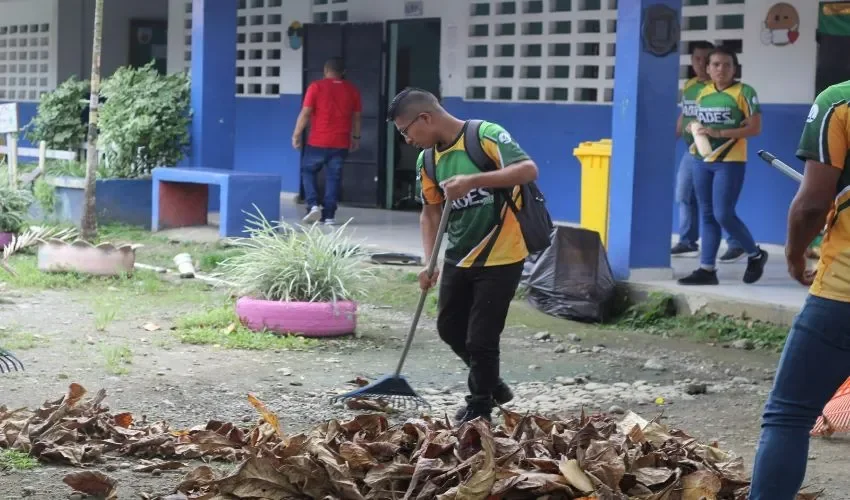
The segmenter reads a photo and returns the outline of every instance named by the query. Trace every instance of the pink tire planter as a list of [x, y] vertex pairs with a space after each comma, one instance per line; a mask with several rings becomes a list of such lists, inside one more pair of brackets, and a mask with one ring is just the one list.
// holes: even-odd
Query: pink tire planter
[[0, 250], [1, 250], [11, 243], [14, 237], [15, 237], [15, 233], [4, 232], [0, 232]]
[[323, 302], [291, 302], [260, 300], [242, 296], [236, 303], [236, 313], [243, 325], [254, 331], [266, 330], [282, 334], [296, 334], [308, 337], [332, 337], [355, 333], [357, 304], [351, 301]]

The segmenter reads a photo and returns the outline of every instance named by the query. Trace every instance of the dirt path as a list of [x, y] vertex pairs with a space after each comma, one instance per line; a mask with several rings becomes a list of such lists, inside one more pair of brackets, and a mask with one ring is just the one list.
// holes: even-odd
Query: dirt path
[[[70, 382], [78, 382], [92, 392], [104, 387], [112, 411], [129, 411], [150, 421], [168, 420], [174, 428], [197, 425], [212, 419], [239, 422], [253, 422], [257, 416], [244, 397], [251, 391], [281, 415], [286, 430], [294, 433], [331, 418], [346, 419], [355, 413], [327, 403], [328, 396], [351, 388], [345, 383], [357, 376], [372, 378], [393, 371], [410, 316], [385, 307], [364, 307], [357, 339], [328, 340], [308, 351], [263, 350], [251, 351], [183, 344], [170, 328], [183, 315], [222, 303], [220, 295], [195, 289], [126, 293], [124, 289], [99, 288], [94, 296], [91, 290], [24, 291], [12, 294], [12, 304], [0, 305], [0, 342], [12, 342], [27, 371], [0, 376], [0, 405], [34, 407], [64, 394]], [[583, 404], [591, 411], [631, 409], [649, 419], [663, 410], [668, 423], [704, 440], [718, 440], [721, 446], [742, 455], [749, 467], [752, 462], [761, 410], [777, 355], [712, 347], [636, 333], [612, 332], [536, 315], [533, 328], [514, 323], [503, 338], [503, 377], [513, 385], [518, 396], [508, 407], [545, 412], [577, 412]], [[437, 337], [432, 320], [425, 319], [404, 372], [431, 402], [433, 414], [454, 413], [463, 395], [466, 371]], [[827, 490], [826, 499], [847, 498], [850, 481], [843, 473], [850, 448], [844, 439], [813, 440], [807, 482]], [[28, 471], [8, 471], [0, 475], [0, 498], [66, 498], [71, 491], [60, 480], [71, 468], [44, 466]], [[96, 467], [119, 480], [119, 498], [137, 498], [137, 493], [169, 493], [185, 470], [158, 476], [130, 472], [131, 461], [117, 460]], [[693, 382], [706, 382], [709, 394], [688, 396], [685, 389]], [[514, 306], [520, 319], [531, 314], [521, 302]], [[113, 303], [115, 314], [104, 312], [104, 302], [115, 296]], [[147, 332], [144, 324], [155, 324], [159, 329]], [[413, 413], [393, 416], [400, 420]]]

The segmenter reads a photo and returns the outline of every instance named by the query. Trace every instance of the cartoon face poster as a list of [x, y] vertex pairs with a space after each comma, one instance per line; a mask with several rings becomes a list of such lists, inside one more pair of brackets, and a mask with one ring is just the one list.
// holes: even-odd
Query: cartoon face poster
[[780, 2], [773, 5], [768, 11], [762, 27], [761, 36], [762, 43], [766, 45], [782, 46], [792, 44], [799, 38], [799, 15], [795, 7], [788, 3], [784, 2]]

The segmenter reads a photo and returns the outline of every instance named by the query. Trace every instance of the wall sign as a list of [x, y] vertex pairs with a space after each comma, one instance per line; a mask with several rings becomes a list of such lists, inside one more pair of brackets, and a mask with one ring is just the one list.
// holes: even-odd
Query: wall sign
[[5, 104], [0, 104], [0, 134], [6, 134], [17, 133], [19, 130], [18, 115], [18, 107], [17, 103], [7, 103]]
[[408, 1], [405, 1], [405, 17], [418, 17], [422, 16], [424, 11], [423, 4], [423, 0], [412, 0]]
[[761, 33], [761, 42], [766, 45], [782, 46], [793, 44], [799, 37], [799, 14], [794, 6], [785, 2], [780, 2], [773, 5], [768, 11], [764, 20]]
[[287, 30], [287, 45], [293, 50], [297, 50], [301, 48], [303, 41], [303, 28], [302, 24], [298, 21], [293, 21]]
[[643, 15], [642, 36], [644, 50], [658, 57], [666, 56], [677, 49], [680, 39], [680, 32], [679, 13], [671, 7], [661, 4], [654, 4], [644, 9]]

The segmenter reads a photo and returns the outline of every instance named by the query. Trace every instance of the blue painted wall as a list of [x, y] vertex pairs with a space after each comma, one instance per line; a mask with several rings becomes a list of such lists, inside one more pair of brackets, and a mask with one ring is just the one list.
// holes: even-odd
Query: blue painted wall
[[[32, 102], [22, 102], [18, 103], [19, 115], [19, 125], [22, 127], [26, 126], [36, 115], [38, 103]], [[19, 137], [19, 145], [22, 147], [32, 147], [32, 144], [24, 137]], [[0, 101], [0, 103], [5, 103], [9, 101]]]
[[300, 180], [299, 170], [300, 152], [292, 148], [291, 142], [292, 132], [300, 109], [301, 95], [283, 95], [278, 99], [252, 98], [238, 98], [236, 108], [235, 169], [240, 170], [281, 175], [281, 191], [298, 193]]
[[[460, 117], [474, 117], [497, 122], [506, 127], [540, 167], [540, 185], [547, 195], [549, 208], [556, 219], [577, 222], [580, 215], [580, 165], [571, 152], [581, 142], [611, 137], [611, 107], [602, 105], [473, 102], [450, 97], [444, 99], [444, 104], [450, 112]], [[746, 181], [738, 208], [739, 214], [760, 242], [782, 244], [785, 240], [787, 208], [797, 189], [797, 184], [763, 162], [755, 153], [760, 149], [767, 149], [802, 172], [802, 164], [793, 157], [809, 105], [763, 104], [763, 130], [760, 136], [750, 141]], [[300, 107], [301, 95], [282, 95], [279, 99], [237, 98], [235, 169], [282, 175], [282, 191], [299, 192], [299, 153], [291, 147], [291, 133]], [[667, 126], [673, 135], [676, 116], [646, 126]], [[685, 151], [681, 140], [677, 149], [677, 158]], [[675, 207], [670, 207], [674, 215], [674, 232], [678, 224]], [[672, 189], [676, 180], [670, 179], [670, 185], [659, 189]]]

